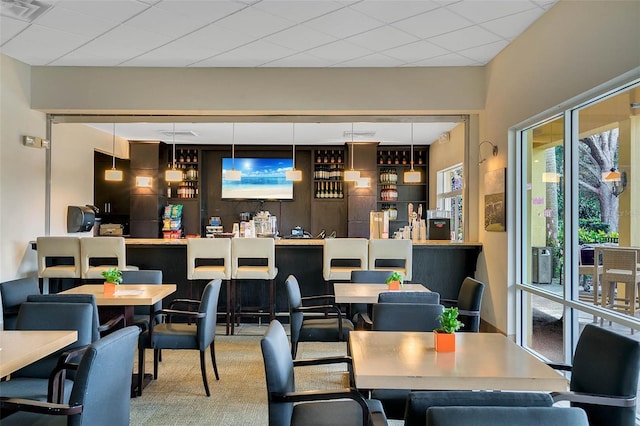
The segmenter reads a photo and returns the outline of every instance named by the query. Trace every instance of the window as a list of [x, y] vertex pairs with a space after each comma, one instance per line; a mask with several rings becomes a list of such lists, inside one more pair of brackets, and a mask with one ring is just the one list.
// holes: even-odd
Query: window
[[437, 172], [437, 209], [449, 212], [451, 218], [452, 232], [455, 232], [455, 240], [460, 241], [464, 241], [463, 224], [463, 167], [461, 163], [448, 168], [444, 169]]

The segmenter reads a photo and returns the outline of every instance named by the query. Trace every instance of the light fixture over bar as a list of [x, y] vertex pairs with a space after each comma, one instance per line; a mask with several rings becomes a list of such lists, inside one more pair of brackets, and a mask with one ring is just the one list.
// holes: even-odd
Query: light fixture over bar
[[405, 171], [403, 175], [403, 179], [404, 183], [417, 183], [421, 182], [421, 175], [420, 171], [414, 170], [414, 159], [413, 144], [414, 140], [413, 123], [411, 123], [411, 156], [410, 163], [411, 167], [410, 171]]
[[235, 169], [235, 123], [232, 123], [232, 166], [231, 170], [226, 171], [225, 175], [225, 179], [229, 181], [241, 181], [241, 171]]
[[105, 170], [105, 181], [123, 181], [123, 173], [121, 170], [117, 170], [115, 166], [115, 122], [113, 123], [112, 146], [112, 168], [109, 170]]
[[353, 162], [354, 164], [354, 155], [355, 147], [353, 137], [354, 132], [353, 131], [353, 124], [352, 122], [351, 139], [350, 152], [349, 152], [351, 163], [351, 170], [345, 171], [344, 176], [344, 181], [348, 181], [355, 182], [360, 178], [360, 172], [354, 169]]
[[175, 123], [173, 123], [173, 151], [172, 168], [165, 171], [165, 180], [168, 182], [181, 182], [183, 179], [183, 174], [182, 170], [176, 169], [175, 162], [176, 157], [175, 140]]
[[296, 170], [295, 165], [295, 123], [292, 123], [292, 143], [293, 147], [292, 158], [293, 166], [292, 170], [285, 171], [285, 177], [287, 181], [292, 181], [297, 182], [302, 181], [302, 173], [300, 170]]

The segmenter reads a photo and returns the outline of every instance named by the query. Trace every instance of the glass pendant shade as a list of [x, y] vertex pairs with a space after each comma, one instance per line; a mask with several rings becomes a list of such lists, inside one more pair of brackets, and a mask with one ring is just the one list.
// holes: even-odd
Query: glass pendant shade
[[292, 137], [293, 142], [292, 163], [292, 170], [285, 171], [285, 179], [288, 181], [292, 181], [297, 182], [302, 181], [302, 173], [300, 170], [296, 170], [295, 165], [295, 123], [293, 123], [293, 139]]
[[420, 171], [414, 170], [413, 141], [413, 123], [411, 123], [411, 161], [410, 159], [411, 169], [408, 171], [404, 172], [403, 177], [403, 183], [421, 183], [421, 175]]
[[121, 170], [117, 170], [115, 166], [115, 123], [113, 123], [112, 147], [112, 169], [109, 170], [105, 170], [105, 178], [104, 176], [105, 181], [123, 181], [123, 173]]
[[165, 180], [168, 182], [179, 182], [183, 181], [183, 172], [180, 170], [173, 168], [165, 171]]

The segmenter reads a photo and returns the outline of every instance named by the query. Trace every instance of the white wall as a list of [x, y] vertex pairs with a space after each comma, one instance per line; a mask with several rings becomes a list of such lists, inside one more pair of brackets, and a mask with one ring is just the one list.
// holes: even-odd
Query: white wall
[[45, 186], [46, 150], [27, 147], [23, 145], [21, 139], [23, 135], [27, 135], [46, 138], [46, 117], [43, 113], [30, 109], [30, 67], [20, 62], [0, 54], [0, 281], [31, 275], [35, 276], [37, 268], [35, 261], [36, 257], [28, 242], [44, 232], [45, 220]]

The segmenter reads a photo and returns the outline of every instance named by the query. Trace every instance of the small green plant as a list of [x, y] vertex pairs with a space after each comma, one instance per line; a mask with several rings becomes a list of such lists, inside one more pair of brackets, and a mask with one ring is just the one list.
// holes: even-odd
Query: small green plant
[[122, 275], [121, 271], [117, 268], [110, 268], [107, 270], [102, 272], [102, 275], [105, 279], [105, 281], [110, 283], [114, 283], [118, 286], [122, 281]]
[[386, 280], [387, 285], [388, 284], [394, 281], [398, 281], [402, 286], [403, 282], [403, 276], [399, 273], [394, 271]]
[[447, 333], [451, 334], [459, 330], [464, 324], [458, 320], [458, 307], [451, 307], [449, 308], [445, 308], [442, 314], [438, 315], [436, 318], [440, 323], [440, 327], [435, 331]]

